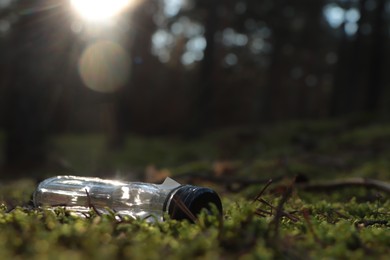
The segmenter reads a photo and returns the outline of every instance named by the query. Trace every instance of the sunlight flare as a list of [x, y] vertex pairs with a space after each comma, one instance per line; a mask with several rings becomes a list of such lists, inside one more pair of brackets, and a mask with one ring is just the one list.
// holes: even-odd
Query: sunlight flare
[[79, 63], [79, 72], [82, 80], [87, 87], [97, 92], [110, 93], [117, 91], [120, 88], [125, 85], [128, 79], [130, 71], [130, 58], [126, 50], [118, 44], [110, 41], [99, 41], [87, 47], [81, 56]]
[[126, 9], [130, 4], [133, 0], [70, 0], [73, 7], [77, 12], [81, 16], [85, 19], [89, 21], [95, 21], [95, 22], [107, 20], [115, 16]]

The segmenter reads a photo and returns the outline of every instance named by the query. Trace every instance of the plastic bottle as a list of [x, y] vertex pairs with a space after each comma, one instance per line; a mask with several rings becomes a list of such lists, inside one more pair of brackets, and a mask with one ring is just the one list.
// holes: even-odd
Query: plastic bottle
[[92, 207], [102, 213], [107, 213], [109, 209], [115, 211], [117, 215], [129, 216], [150, 221], [163, 221], [165, 213], [168, 213], [171, 218], [179, 220], [186, 219], [192, 221], [196, 221], [196, 215], [204, 208], [210, 210], [211, 204], [214, 204], [221, 214], [222, 206], [220, 198], [215, 191], [207, 188], [188, 185], [181, 185], [169, 177], [161, 184], [153, 184], [138, 182], [127, 182], [89, 177], [67, 176], [57, 176], [45, 180], [40, 183], [33, 194], [33, 202], [35, 207], [49, 206], [50, 207], [63, 206], [70, 210], [83, 214], [88, 213]]

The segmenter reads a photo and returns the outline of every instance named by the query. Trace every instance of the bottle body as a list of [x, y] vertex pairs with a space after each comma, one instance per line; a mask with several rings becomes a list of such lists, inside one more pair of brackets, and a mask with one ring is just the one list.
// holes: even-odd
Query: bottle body
[[[165, 213], [170, 214], [172, 218], [177, 218], [180, 205], [176, 204], [177, 200], [186, 199], [188, 208], [194, 207], [200, 203], [198, 199], [191, 199], [192, 197], [197, 198], [200, 193], [215, 193], [209, 189], [186, 185], [181, 185], [168, 177], [162, 184], [153, 184], [138, 182], [127, 182], [112, 180], [107, 180], [90, 177], [66, 176], [57, 176], [45, 180], [40, 183], [33, 195], [34, 206], [38, 207], [43, 206], [55, 207], [58, 206], [63, 206], [70, 210], [84, 214], [88, 212], [92, 207], [102, 213], [107, 213], [108, 210], [113, 210], [116, 214], [141, 219], [146, 219], [150, 221], [162, 221]], [[181, 213], [179, 218], [186, 218], [186, 214]], [[190, 194], [187, 192], [193, 188]], [[201, 205], [207, 206], [205, 203]]]

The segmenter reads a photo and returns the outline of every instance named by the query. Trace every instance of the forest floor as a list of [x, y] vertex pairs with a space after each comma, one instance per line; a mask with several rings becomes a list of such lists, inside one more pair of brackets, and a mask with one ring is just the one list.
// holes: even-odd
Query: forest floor
[[[42, 169], [31, 172], [31, 177], [0, 182], [0, 259], [85, 259], [144, 258], [148, 259], [173, 258], [231, 259], [274, 258], [299, 259], [387, 259], [390, 251], [390, 124], [371, 124], [350, 120], [334, 121], [292, 122], [252, 129], [244, 128], [232, 128], [210, 132], [197, 139], [187, 139], [179, 137], [144, 137], [133, 135], [127, 137], [121, 149], [107, 149], [104, 136], [72, 134], [51, 137], [50, 163]], [[160, 183], [168, 176], [182, 183], [211, 187], [219, 193], [224, 207], [222, 218], [212, 215], [201, 214], [195, 224], [184, 221], [168, 220], [164, 222], [151, 224], [144, 221], [123, 218], [119, 220], [114, 213], [106, 215], [96, 214], [92, 208], [90, 218], [79, 218], [62, 206], [53, 211], [45, 209], [34, 209], [29, 206], [30, 197], [40, 179], [62, 174], [68, 174]]]

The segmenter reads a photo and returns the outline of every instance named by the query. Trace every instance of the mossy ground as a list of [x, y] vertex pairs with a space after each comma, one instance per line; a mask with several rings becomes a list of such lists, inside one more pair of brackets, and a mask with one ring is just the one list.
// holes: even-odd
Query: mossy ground
[[[254, 199], [265, 184], [244, 185], [237, 193], [227, 189], [226, 185], [206, 178], [183, 179], [199, 185], [210, 186], [217, 190], [222, 197], [224, 210], [222, 219], [215, 216], [201, 215], [196, 224], [171, 220], [161, 223], [150, 224], [140, 220], [124, 219], [118, 221], [114, 214], [99, 216], [92, 211], [89, 219], [80, 218], [63, 208], [58, 208], [54, 211], [35, 209], [26, 206], [38, 178], [67, 173], [63, 168], [51, 165], [29, 178], [1, 182], [0, 193], [0, 259], [7, 259], [86, 259], [140, 258], [151, 259], [169, 258], [230, 259], [276, 258], [299, 259], [386, 259], [390, 253], [390, 195], [378, 190], [352, 187], [323, 192], [305, 192], [294, 187], [291, 195], [283, 205], [282, 211], [292, 214], [294, 218], [275, 216], [281, 212], [272, 208], [272, 214], [258, 214], [260, 210], [271, 211], [270, 207]], [[332, 180], [347, 177], [368, 177], [390, 182], [390, 124], [361, 125], [347, 121], [322, 121], [318, 122], [294, 122], [251, 130], [239, 128], [213, 132], [197, 139], [188, 140], [176, 137], [152, 138], [129, 136], [122, 150], [110, 151], [106, 149], [103, 137], [98, 135], [76, 135], [56, 136], [52, 138], [52, 157], [63, 160], [80, 175], [95, 175], [133, 179], [141, 178], [146, 170], [157, 179], [168, 174], [179, 179], [191, 171], [217, 176], [220, 180], [232, 178], [239, 180], [251, 178], [264, 179], [281, 177], [280, 181], [273, 183], [261, 197], [276, 207], [280, 204], [286, 191], [295, 176], [299, 175], [309, 182]]]

